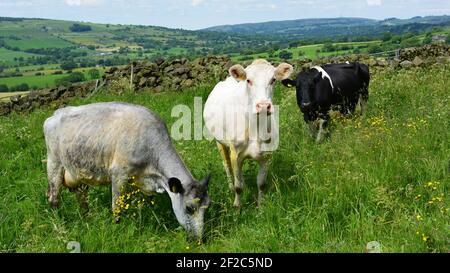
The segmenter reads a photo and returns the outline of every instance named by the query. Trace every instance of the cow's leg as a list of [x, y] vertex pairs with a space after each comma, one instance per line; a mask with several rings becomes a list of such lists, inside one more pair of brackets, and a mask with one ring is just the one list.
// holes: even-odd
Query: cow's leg
[[359, 100], [360, 108], [360, 114], [363, 115], [365, 114], [367, 107], [367, 105], [369, 97], [369, 93], [367, 88], [364, 88], [362, 94], [361, 92]]
[[234, 204], [235, 207], [240, 208], [241, 206], [240, 194], [241, 194], [243, 187], [242, 165], [242, 160], [243, 159], [239, 158], [239, 155], [234, 146], [230, 146], [230, 157], [234, 180], [235, 199]]
[[112, 210], [115, 217], [115, 221], [118, 222], [120, 221], [121, 204], [120, 203], [119, 198], [128, 180], [128, 174], [119, 170], [115, 170], [117, 171], [113, 171], [113, 174], [111, 179], [112, 185]]
[[316, 138], [317, 136], [317, 132], [318, 130], [317, 125], [317, 121], [315, 120], [311, 121], [308, 121], [309, 131], [310, 135], [312, 138]]
[[230, 150], [224, 145], [218, 142], [217, 141], [217, 145], [220, 153], [223, 159], [223, 163], [230, 189], [234, 189], [232, 173], [232, 168], [230, 156]]
[[259, 161], [259, 170], [257, 178], [257, 183], [259, 192], [258, 193], [258, 205], [259, 207], [262, 203], [264, 198], [264, 194], [266, 183], [267, 176], [268, 170], [268, 160], [266, 159], [262, 159], [264, 160]]
[[79, 185], [75, 190], [76, 195], [81, 209], [85, 212], [89, 211], [88, 210], [88, 206], [87, 199], [88, 191], [89, 187], [86, 185]]
[[328, 120], [325, 116], [324, 118], [319, 118], [318, 121], [318, 132], [316, 138], [316, 143], [321, 143], [323, 140], [326, 134], [325, 130], [327, 123], [328, 125]]
[[60, 189], [63, 184], [63, 176], [64, 170], [61, 163], [53, 159], [49, 158], [47, 161], [47, 168], [48, 184], [48, 188], [47, 195], [49, 203], [52, 208], [56, 208], [59, 206], [59, 202], [58, 197]]

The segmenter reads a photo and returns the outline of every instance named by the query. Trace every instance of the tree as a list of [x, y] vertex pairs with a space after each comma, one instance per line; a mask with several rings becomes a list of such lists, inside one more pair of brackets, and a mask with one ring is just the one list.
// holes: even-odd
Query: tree
[[82, 82], [86, 80], [86, 79], [83, 73], [79, 72], [73, 72], [67, 76], [60, 79], [55, 80], [55, 84], [58, 86], [61, 85], [65, 86], [69, 86], [73, 83]]
[[383, 42], [387, 42], [391, 40], [393, 36], [392, 33], [388, 32], [385, 32], [382, 36], [382, 38], [381, 38]]
[[281, 59], [288, 60], [288, 59], [292, 59], [293, 55], [293, 53], [286, 50], [282, 50], [279, 54], [279, 58]]
[[371, 44], [368, 49], [368, 53], [372, 54], [374, 53], [378, 53], [383, 51], [381, 47], [377, 44]]
[[88, 74], [91, 80], [92, 79], [96, 79], [100, 78], [100, 74], [99, 70], [95, 69], [90, 69], [88, 72]]
[[325, 43], [322, 49], [323, 52], [332, 52], [336, 50], [335, 46], [331, 43], [327, 43], [329, 42]]
[[433, 43], [432, 42], [432, 36], [427, 35], [422, 42], [424, 46], [425, 45]]
[[75, 23], [74, 25], [73, 23], [73, 25], [69, 27], [70, 31], [75, 32], [85, 32], [90, 31], [92, 30], [91, 26], [85, 25], [83, 25]]
[[72, 70], [78, 67], [77, 63], [76, 63], [72, 61], [67, 61], [62, 63], [61, 63], [60, 67], [62, 68], [60, 69], [67, 70]]
[[9, 89], [7, 85], [5, 84], [0, 84], [0, 92], [9, 92]]
[[23, 83], [21, 84], [20, 84], [16, 86], [12, 86], [10, 89], [11, 92], [18, 91], [28, 91], [30, 89], [28, 84], [24, 83]]

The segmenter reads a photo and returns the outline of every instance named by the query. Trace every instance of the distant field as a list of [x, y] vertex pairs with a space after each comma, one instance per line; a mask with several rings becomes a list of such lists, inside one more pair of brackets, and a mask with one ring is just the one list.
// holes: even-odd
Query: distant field
[[[292, 53], [293, 53], [293, 59], [303, 58], [316, 59], [320, 57], [324, 57], [338, 55], [344, 55], [352, 53], [354, 49], [347, 50], [343, 50], [328, 52], [317, 52], [318, 50], [322, 50], [325, 44], [314, 44], [316, 45], [299, 46], [301, 47], [282, 49]], [[232, 56], [232, 60], [238, 61], [242, 59], [243, 57], [251, 59], [258, 58], [262, 58], [280, 60], [279, 55], [281, 50], [279, 50], [274, 53], [274, 57], [272, 58], [269, 57], [269, 53], [264, 53], [249, 55], [236, 55]], [[333, 43], [333, 45], [341, 46], [344, 45], [349, 45], [354, 47], [363, 46], [368, 46], [366, 45], [381, 43], [381, 41], [368, 41], [366, 42], [340, 43]], [[367, 52], [366, 48], [361, 49], [361, 53]], [[302, 53], [300, 56], [300, 51]]]
[[40, 55], [32, 54], [24, 52], [17, 51], [13, 51], [0, 47], [0, 64], [11, 65], [17, 62], [13, 59], [21, 58], [21, 57], [25, 59], [28, 58], [35, 56], [39, 56]]
[[0, 84], [5, 84], [9, 87], [18, 85], [24, 83], [28, 84], [30, 87], [34, 86], [38, 88], [43, 88], [50, 87], [54, 86], [54, 81], [63, 77], [68, 76], [65, 74], [61, 74], [63, 75], [54, 75], [36, 76], [16, 77], [4, 78], [0, 78]]
[[28, 72], [33, 71], [34, 73], [39, 71], [36, 71], [41, 68], [44, 68], [44, 70], [55, 70], [59, 69], [60, 65], [58, 64], [46, 64], [44, 65], [32, 65], [24, 66], [16, 68], [17, 67], [9, 68], [5, 69], [5, 72], [13, 72], [17, 69], [21, 72]]
[[21, 50], [25, 50], [33, 48], [62, 48], [72, 46], [74, 45], [59, 38], [48, 35], [26, 35], [20, 36], [20, 40], [5, 39], [6, 44], [13, 47], [17, 47]]
[[[18, 85], [24, 83], [28, 84], [31, 87], [43, 88], [54, 87], [55, 85], [55, 80], [68, 76], [70, 74], [66, 73], [65, 74], [55, 75], [49, 74], [51, 75], [35, 76], [33, 75], [20, 77], [0, 78], [0, 84], [5, 84], [9, 87]], [[89, 80], [88, 71], [92, 68], [85, 68], [81, 69], [77, 69], [73, 71], [78, 71], [82, 72], [84, 70], [85, 77]], [[101, 75], [104, 73], [105, 69], [98, 69]]]

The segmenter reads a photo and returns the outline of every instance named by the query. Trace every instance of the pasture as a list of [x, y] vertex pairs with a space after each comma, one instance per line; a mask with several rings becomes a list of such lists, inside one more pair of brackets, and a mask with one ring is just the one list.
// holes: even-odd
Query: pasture
[[17, 51], [14, 51], [10, 50], [0, 47], [0, 65], [9, 65], [17, 63], [17, 59], [22, 58], [26, 59], [34, 56], [36, 57], [40, 55]]
[[[40, 75], [38, 76], [34, 75], [37, 71], [31, 72], [25, 72], [23, 77], [18, 77], [0, 78], [0, 84], [5, 84], [9, 87], [15, 86], [24, 83], [28, 84], [32, 89], [33, 87], [40, 88], [51, 88], [56, 86], [55, 80], [60, 79], [69, 75], [69, 73], [57, 74], [49, 74], [60, 69], [54, 70], [46, 70], [38, 71], [46, 75]], [[87, 80], [91, 80], [88, 71], [92, 68], [79, 68], [72, 71], [77, 72], [82, 72], [85, 76]], [[106, 69], [101, 68], [97, 68], [102, 76]]]
[[[229, 190], [219, 154], [213, 141], [179, 141], [175, 143], [178, 151], [195, 177], [201, 178], [212, 172], [209, 194], [214, 201], [206, 214], [206, 242], [201, 245], [187, 243], [184, 230], [179, 228], [166, 194], [147, 198], [143, 209], [132, 207], [123, 215], [120, 224], [113, 223], [110, 187], [91, 188], [89, 195], [90, 212], [83, 217], [74, 195], [66, 190], [62, 190], [61, 207], [57, 210], [50, 210], [46, 198], [47, 182], [45, 164], [41, 163], [46, 156], [42, 127], [44, 121], [54, 110], [46, 108], [22, 115], [14, 114], [0, 119], [0, 252], [67, 252], [66, 246], [69, 241], [79, 241], [83, 252], [363, 252], [368, 241], [381, 242], [383, 252], [449, 252], [450, 128], [448, 67], [394, 71], [390, 70], [375, 71], [372, 75], [368, 111], [365, 116], [350, 119], [336, 117], [331, 124], [332, 136], [319, 146], [310, 139], [295, 100], [295, 92], [277, 84], [274, 103], [280, 105], [280, 147], [273, 155], [270, 167], [266, 200], [261, 208], [257, 208], [256, 164], [247, 162], [244, 167], [245, 188], [242, 195], [243, 207], [239, 213], [232, 206], [234, 194]], [[169, 92], [158, 94], [124, 92], [120, 95], [102, 91], [87, 99], [73, 100], [71, 106], [104, 101], [123, 101], [143, 105], [158, 113], [169, 127], [176, 121], [171, 116], [171, 108], [177, 104], [194, 105], [194, 97], [201, 97], [205, 101], [214, 83], [180, 93]]]
[[[320, 57], [337, 56], [351, 54], [353, 51], [353, 49], [345, 50], [340, 50], [328, 52], [320, 52], [324, 49], [324, 44], [314, 44], [312, 45], [301, 46], [297, 47], [284, 49], [275, 51], [272, 58], [269, 57], [269, 53], [264, 53], [248, 55], [237, 55], [232, 56], [232, 60], [239, 61], [243, 56], [247, 59], [263, 58], [270, 59], [280, 60], [279, 55], [282, 50], [284, 50], [293, 54], [293, 59], [302, 58], [316, 59]], [[338, 46], [344, 46], [344, 45], [356, 48], [357, 47], [361, 47], [361, 53], [367, 53], [367, 46], [374, 44], [380, 44], [382, 41], [368, 41], [366, 42], [359, 42], [337, 43], [333, 43], [333, 45]]]

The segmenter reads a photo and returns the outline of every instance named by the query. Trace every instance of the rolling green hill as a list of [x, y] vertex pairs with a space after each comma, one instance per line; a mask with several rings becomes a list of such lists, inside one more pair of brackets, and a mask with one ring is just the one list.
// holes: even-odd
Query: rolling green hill
[[[57, 76], [35, 76], [34, 74], [50, 67], [63, 70], [63, 64], [71, 63], [76, 68], [92, 68], [117, 66], [127, 64], [133, 60], [144, 59], [154, 60], [162, 57], [167, 59], [182, 58], [192, 59], [208, 55], [227, 55], [238, 61], [259, 57], [275, 60], [284, 59], [281, 54], [286, 51], [292, 56], [288, 59], [305, 57], [313, 59], [325, 56], [355, 53], [370, 53], [420, 45], [431, 42], [431, 37], [425, 37], [426, 33], [430, 35], [436, 33], [448, 35], [450, 23], [450, 16], [416, 17], [406, 20], [392, 18], [380, 21], [358, 18], [311, 19], [216, 27], [200, 31], [191, 31], [152, 26], [132, 25], [115, 25], [55, 20], [0, 17], [0, 84], [6, 85], [10, 88], [12, 84], [26, 84], [39, 87], [54, 86]], [[383, 36], [386, 31], [391, 32], [392, 36], [387, 39]], [[366, 47], [377, 43], [380, 46], [370, 49]], [[329, 43], [335, 43], [330, 48]]]
[[427, 17], [416, 17], [404, 20], [393, 18], [381, 21], [361, 18], [335, 18], [313, 19], [307, 19], [283, 21], [230, 25], [212, 27], [203, 30], [231, 33], [248, 34], [275, 35], [284, 37], [301, 38], [307, 39], [316, 38], [344, 36], [366, 36], [373, 37], [388, 31], [398, 33], [402, 33], [412, 30], [418, 31], [427, 29], [436, 26], [450, 26], [450, 16], [431, 16]]

